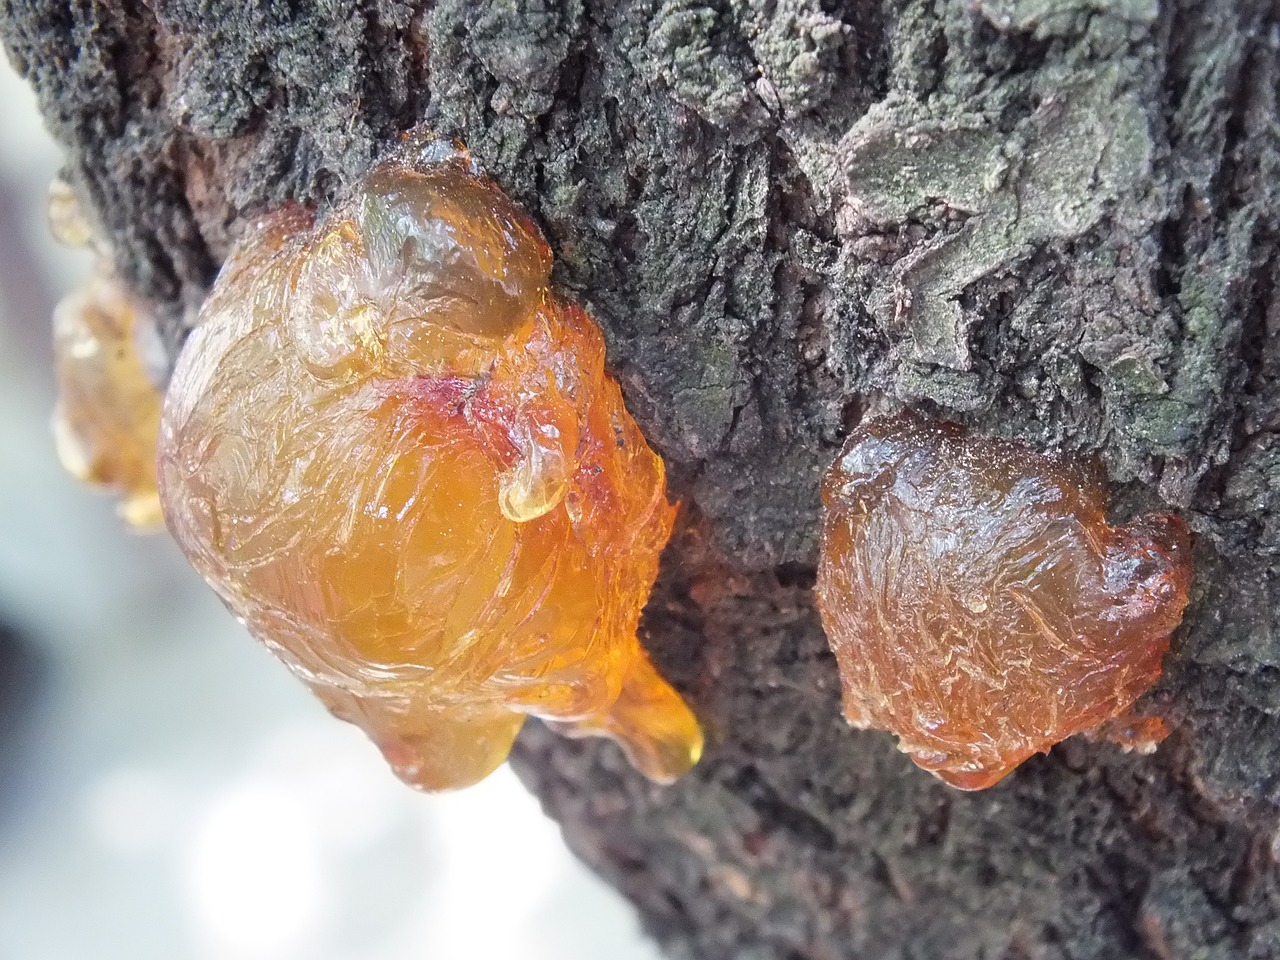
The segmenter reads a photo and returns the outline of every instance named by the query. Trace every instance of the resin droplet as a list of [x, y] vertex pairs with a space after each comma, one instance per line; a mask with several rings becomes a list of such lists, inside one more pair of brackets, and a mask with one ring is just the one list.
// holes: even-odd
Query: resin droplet
[[635, 634], [675, 513], [665, 497], [664, 467], [626, 411], [618, 387], [604, 371], [603, 338], [583, 311], [549, 290], [550, 251], [530, 219], [456, 149], [406, 150], [373, 170], [350, 198], [317, 224], [296, 207], [270, 217], [225, 266], [179, 359], [166, 402], [160, 451], [161, 485], [167, 522], [186, 554], [237, 615], [339, 716], [363, 727], [403, 779], [426, 790], [460, 787], [478, 781], [503, 761], [526, 715], [546, 718], [569, 734], [611, 736], [647, 776], [669, 782], [697, 762], [703, 739], [690, 709], [652, 667]]
[[1099, 472], [1016, 443], [977, 437], [958, 427], [907, 414], [865, 424], [855, 431], [825, 479], [823, 542], [817, 589], [822, 618], [842, 674], [845, 715], [854, 726], [891, 731], [915, 762], [955, 787], [980, 790], [997, 782], [1029, 756], [1120, 715], [1157, 680], [1172, 631], [1182, 619], [1190, 581], [1190, 549], [1185, 524], [1173, 515], [1146, 516], [1125, 527], [1110, 527], [1105, 520], [1106, 491]]
[[140, 323], [141, 306], [121, 282], [97, 275], [58, 304], [54, 314], [54, 348], [58, 398], [52, 425], [59, 459], [70, 474], [87, 483], [112, 489], [122, 494], [118, 510], [129, 523], [140, 528], [156, 527], [162, 522], [156, 476], [156, 450], [162, 395], [149, 374], [141, 338], [154, 333], [149, 324]]
[[50, 181], [47, 198], [47, 213], [50, 233], [59, 244], [69, 248], [80, 248], [89, 246], [95, 239], [92, 228], [83, 212], [80, 202], [71, 185], [59, 176]]

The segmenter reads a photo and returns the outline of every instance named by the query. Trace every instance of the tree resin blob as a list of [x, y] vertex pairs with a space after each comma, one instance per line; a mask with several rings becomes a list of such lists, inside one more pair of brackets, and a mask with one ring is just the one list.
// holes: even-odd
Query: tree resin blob
[[156, 454], [162, 395], [148, 371], [147, 355], [159, 352], [158, 340], [148, 352], [144, 337], [155, 334], [139, 301], [121, 282], [100, 272], [60, 302], [54, 312], [54, 352], [58, 397], [53, 418], [53, 431], [59, 459], [68, 472], [85, 483], [114, 490], [122, 495], [117, 510], [126, 521], [142, 530], [158, 527], [162, 522], [156, 472]]
[[179, 359], [166, 401], [160, 448], [161, 488], [167, 524], [189, 558], [230, 607], [338, 716], [364, 728], [403, 780], [429, 791], [476, 783], [503, 762], [527, 714], [546, 718], [567, 734], [610, 736], [651, 779], [669, 782], [697, 762], [703, 741], [692, 711], [654, 669], [635, 634], [675, 515], [665, 496], [664, 468], [625, 409], [617, 384], [605, 373], [602, 335], [583, 311], [549, 290], [550, 251], [531, 219], [473, 166], [461, 148], [417, 142], [373, 169], [349, 198], [319, 222], [297, 207], [270, 216], [226, 264]]
[[993, 786], [1026, 758], [1075, 733], [1091, 730], [1124, 713], [1159, 677], [1162, 658], [1187, 603], [1191, 551], [1185, 524], [1174, 515], [1151, 515], [1120, 528], [1107, 525], [1106, 493], [1101, 471], [1012, 442], [978, 437], [957, 426], [906, 414], [870, 422], [856, 429], [825, 478], [823, 541], [817, 588], [822, 618], [841, 671], [845, 716], [856, 727], [889, 730], [916, 764], [962, 790]]

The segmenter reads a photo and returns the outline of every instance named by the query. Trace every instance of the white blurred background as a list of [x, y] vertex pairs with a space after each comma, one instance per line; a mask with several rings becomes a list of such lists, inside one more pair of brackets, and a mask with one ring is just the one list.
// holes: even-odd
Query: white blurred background
[[556, 829], [505, 768], [475, 789], [443, 797], [423, 797], [398, 783], [360, 732], [334, 720], [232, 620], [163, 535], [144, 538], [126, 533], [109, 498], [89, 493], [60, 471], [47, 425], [53, 403], [49, 317], [54, 301], [89, 271], [89, 254], [61, 250], [47, 237], [44, 192], [60, 157], [39, 121], [32, 94], [0, 57], [0, 587], [0, 957], [27, 960], [258, 960], [398, 960], [402, 958], [556, 960], [656, 960], [627, 905], [567, 853]]

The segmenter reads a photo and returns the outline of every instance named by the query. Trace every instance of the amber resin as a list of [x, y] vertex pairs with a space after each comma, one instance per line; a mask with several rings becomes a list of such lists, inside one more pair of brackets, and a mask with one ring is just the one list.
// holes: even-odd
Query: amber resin
[[651, 665], [635, 634], [675, 514], [665, 495], [664, 468], [625, 409], [617, 384], [605, 373], [602, 335], [583, 311], [549, 290], [550, 250], [531, 221], [454, 146], [410, 145], [372, 171], [352, 196], [317, 223], [296, 207], [270, 217], [226, 264], [181, 355], [167, 397], [161, 438], [161, 486], [167, 523], [187, 555], [233, 610], [337, 715], [364, 728], [403, 779], [426, 790], [456, 788], [478, 781], [501, 763], [527, 714], [549, 719], [570, 734], [608, 735], [652, 779], [669, 782], [697, 761], [703, 741], [693, 713]]
[[52, 423], [58, 456], [65, 468], [81, 481], [120, 493], [119, 513], [129, 522], [142, 530], [159, 526], [161, 519], [156, 473], [156, 451], [162, 396], [148, 370], [142, 338], [153, 331], [143, 320], [143, 307], [122, 283], [100, 272], [58, 304], [54, 314], [54, 351], [58, 398]]
[[[842, 675], [845, 715], [855, 727], [890, 730], [913, 761], [955, 787], [975, 790], [993, 785], [1028, 757], [1075, 733], [1091, 730], [1124, 713], [1158, 678], [1171, 633], [1182, 617], [1190, 580], [1190, 552], [1186, 527], [1175, 515], [1151, 515], [1119, 528], [1105, 521], [1106, 489], [1099, 469], [1011, 442], [978, 437], [959, 427], [905, 414], [864, 424], [853, 433], [825, 480], [823, 542], [817, 589], [822, 617]], [[1143, 728], [1157, 733], [1158, 721]]]

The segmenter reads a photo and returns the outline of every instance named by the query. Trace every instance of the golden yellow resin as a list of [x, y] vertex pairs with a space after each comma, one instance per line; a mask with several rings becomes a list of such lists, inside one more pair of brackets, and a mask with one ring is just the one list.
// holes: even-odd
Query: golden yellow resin
[[148, 373], [138, 338], [149, 330], [140, 329], [140, 305], [123, 285], [110, 277], [95, 275], [86, 285], [61, 300], [54, 313], [54, 348], [58, 398], [52, 425], [59, 459], [70, 474], [87, 483], [112, 489], [122, 496], [117, 510], [128, 522], [139, 528], [155, 527], [162, 523], [156, 476], [156, 448], [162, 400], [161, 394]]
[[976, 790], [995, 784], [1025, 759], [1072, 734], [1099, 729], [1131, 748], [1148, 749], [1164, 734], [1160, 720], [1133, 718], [1129, 706], [1159, 678], [1162, 658], [1186, 605], [1190, 579], [1190, 549], [1186, 527], [1176, 515], [1148, 515], [1120, 528], [1105, 520], [1106, 492], [1100, 472], [1067, 459], [908, 414], [866, 423], [854, 431], [823, 484], [826, 509], [817, 591], [822, 617], [842, 674], [845, 714], [854, 726], [892, 731], [912, 760], [953, 786]]
[[431, 143], [376, 167], [348, 200], [318, 223], [297, 207], [270, 217], [226, 265], [179, 360], [166, 402], [160, 450], [161, 484], [167, 524], [190, 559], [232, 609], [338, 716], [363, 727], [405, 781], [427, 790], [462, 787], [481, 779], [503, 762], [527, 714], [549, 719], [566, 733], [612, 737], [646, 776], [669, 782], [697, 761], [703, 744], [697, 722], [683, 700], [656, 672], [636, 638], [637, 624], [675, 515], [665, 496], [664, 467], [626, 411], [617, 385], [605, 372], [601, 334], [583, 311], [549, 290], [550, 251], [530, 219], [456, 149]]

